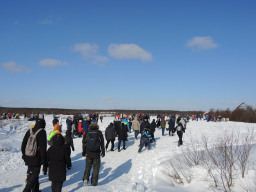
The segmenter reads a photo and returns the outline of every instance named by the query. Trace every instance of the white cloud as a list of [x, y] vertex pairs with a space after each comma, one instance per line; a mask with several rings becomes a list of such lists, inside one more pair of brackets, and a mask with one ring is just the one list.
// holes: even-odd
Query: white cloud
[[79, 44], [75, 44], [74, 47], [73, 51], [78, 52], [87, 60], [88, 59], [92, 59], [95, 64], [107, 62], [110, 60], [108, 58], [104, 56], [98, 55], [98, 46], [95, 44], [85, 43], [81, 43]]
[[152, 55], [137, 45], [135, 44], [110, 44], [108, 48], [108, 52], [111, 57], [118, 59], [141, 59], [143, 62], [147, 62], [152, 61]]
[[204, 36], [202, 37], [195, 37], [188, 41], [186, 45], [187, 46], [185, 47], [192, 48], [192, 50], [196, 50], [201, 51], [203, 50], [214, 49], [218, 47], [218, 44], [214, 42], [212, 38], [209, 36]]
[[17, 65], [15, 62], [11, 61], [9, 62], [3, 63], [2, 65], [4, 69], [13, 73], [17, 73], [16, 74], [18, 73], [25, 72], [29, 73], [30, 71], [29, 69], [21, 65]]
[[53, 67], [57, 66], [68, 65], [68, 63], [64, 61], [64, 62], [61, 61], [48, 58], [44, 59], [43, 59], [39, 61], [39, 65], [49, 67]]

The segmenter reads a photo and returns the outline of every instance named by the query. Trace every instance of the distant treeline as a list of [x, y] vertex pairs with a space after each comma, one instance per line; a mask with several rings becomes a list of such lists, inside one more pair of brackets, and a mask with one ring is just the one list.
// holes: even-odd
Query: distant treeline
[[238, 108], [232, 111], [230, 109], [222, 110], [217, 110], [211, 109], [209, 113], [209, 114], [213, 116], [218, 115], [216, 116], [221, 115], [222, 117], [229, 118], [230, 121], [245, 122], [252, 123], [256, 123], [256, 109], [252, 109], [254, 108], [250, 106], [248, 106], [244, 108]]
[[22, 114], [26, 113], [27, 115], [32, 113], [37, 114], [37, 113], [46, 114], [61, 114], [66, 115], [90, 113], [90, 114], [97, 113], [106, 113], [121, 114], [146, 114], [155, 115], [162, 114], [167, 115], [182, 114], [180, 115], [186, 114], [190, 115], [194, 114], [202, 114], [205, 112], [201, 111], [186, 111], [166, 110], [133, 110], [117, 109], [113, 110], [113, 109], [106, 110], [98, 109], [71, 109], [51, 108], [14, 108], [4, 107], [0, 107], [0, 113], [17, 113]]

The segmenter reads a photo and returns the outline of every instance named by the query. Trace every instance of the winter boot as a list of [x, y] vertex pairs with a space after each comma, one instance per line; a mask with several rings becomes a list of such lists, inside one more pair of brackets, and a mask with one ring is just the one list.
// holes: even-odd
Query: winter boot
[[119, 146], [118, 148], [118, 152], [120, 152], [121, 151]]
[[31, 174], [29, 173], [28, 172], [27, 177], [25, 181], [27, 183]]
[[88, 180], [86, 178], [84, 181], [84, 186], [87, 186], [88, 184]]
[[126, 150], [126, 148], [127, 147], [123, 146], [123, 150]]

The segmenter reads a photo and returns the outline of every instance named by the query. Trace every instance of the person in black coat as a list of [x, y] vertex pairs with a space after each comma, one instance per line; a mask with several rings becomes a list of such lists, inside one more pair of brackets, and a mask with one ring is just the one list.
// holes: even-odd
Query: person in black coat
[[120, 129], [118, 131], [118, 152], [120, 152], [120, 147], [122, 140], [123, 142], [123, 150], [127, 149], [126, 148], [126, 146], [125, 146], [128, 136], [127, 132], [129, 131], [127, 125], [124, 123], [122, 123]]
[[175, 118], [171, 117], [169, 123], [168, 121], [169, 127], [169, 136], [172, 135], [173, 137], [175, 130]]
[[121, 127], [121, 121], [119, 120], [115, 121], [114, 120], [114, 124], [116, 136], [117, 138], [118, 134], [118, 133]]
[[105, 133], [105, 137], [107, 141], [106, 146], [106, 151], [110, 142], [111, 142], [111, 151], [114, 151], [114, 147], [115, 135], [115, 128], [113, 123], [111, 122], [107, 128], [106, 127]]
[[65, 140], [65, 144], [66, 150], [67, 150], [70, 157], [71, 153], [71, 148], [73, 152], [75, 150], [74, 147], [72, 135], [71, 130], [67, 130], [66, 133]]
[[52, 138], [53, 144], [53, 146], [48, 149], [47, 154], [47, 163], [44, 167], [44, 172], [45, 176], [47, 172], [47, 167], [49, 167], [49, 180], [52, 181], [52, 192], [61, 192], [63, 183], [66, 179], [66, 169], [70, 169], [72, 165], [70, 157], [66, 148], [64, 145], [65, 141], [63, 136], [61, 134], [57, 134]]
[[182, 123], [180, 121], [176, 127], [177, 133], [177, 134], [179, 138], [178, 145], [179, 146], [183, 144], [182, 137], [183, 137], [183, 133], [185, 133], [185, 129]]
[[33, 129], [32, 127], [32, 131], [34, 134], [37, 130], [41, 129], [36, 136], [36, 138], [38, 149], [36, 155], [33, 157], [29, 157], [25, 155], [25, 150], [27, 142], [30, 136], [30, 130], [27, 131], [23, 139], [21, 147], [22, 157], [25, 163], [28, 167], [31, 173], [29, 177], [28, 178], [27, 183], [23, 191], [24, 192], [39, 191], [39, 176], [41, 165], [45, 164], [47, 156], [46, 152], [47, 146], [47, 137], [45, 129], [46, 124], [44, 119], [38, 119], [35, 125]]
[[140, 128], [140, 132], [141, 134], [144, 130], [144, 128], [150, 128], [151, 126], [149, 122], [148, 123], [148, 118], [149, 117], [145, 116], [142, 123], [141, 122]]
[[53, 121], [52, 122], [54, 127], [55, 124], [59, 124], [59, 121], [57, 117], [54, 117]]
[[150, 125], [150, 130], [152, 139], [151, 142], [154, 142], [155, 141], [154, 137], [154, 133], [156, 128], [156, 123], [154, 118]]

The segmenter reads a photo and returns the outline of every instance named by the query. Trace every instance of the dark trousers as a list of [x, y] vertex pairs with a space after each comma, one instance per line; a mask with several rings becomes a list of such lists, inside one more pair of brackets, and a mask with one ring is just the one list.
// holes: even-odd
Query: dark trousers
[[183, 143], [182, 139], [183, 135], [183, 131], [177, 131], [177, 134], [179, 138], [179, 144], [182, 145]]
[[139, 133], [139, 130], [135, 130], [135, 138], [136, 140]]
[[62, 188], [63, 182], [52, 182], [51, 189], [52, 187], [52, 192], [61, 192], [62, 190]]
[[90, 173], [92, 167], [93, 167], [93, 171], [91, 181], [91, 185], [93, 186], [97, 186], [98, 182], [99, 171], [100, 169], [101, 162], [100, 158], [92, 158], [86, 157], [86, 165], [84, 173], [83, 180], [87, 180], [87, 182], [89, 181]]
[[164, 136], [165, 128], [162, 128], [162, 136]]
[[115, 149], [114, 148], [114, 140], [107, 140], [106, 146], [106, 150], [107, 149], [110, 142], [111, 142], [111, 150]]
[[125, 148], [125, 144], [126, 144], [125, 140], [120, 140], [118, 142], [118, 149], [120, 149], [121, 143], [123, 141], [123, 148]]
[[140, 142], [140, 146], [138, 152], [141, 152], [143, 147], [145, 146], [149, 147], [147, 148], [150, 149], [151, 143], [148, 138], [141, 138]]
[[30, 167], [30, 170], [31, 174], [23, 191], [24, 192], [31, 192], [32, 189], [32, 192], [38, 192], [39, 190], [39, 178], [40, 170], [41, 166], [37, 167], [28, 166]]

